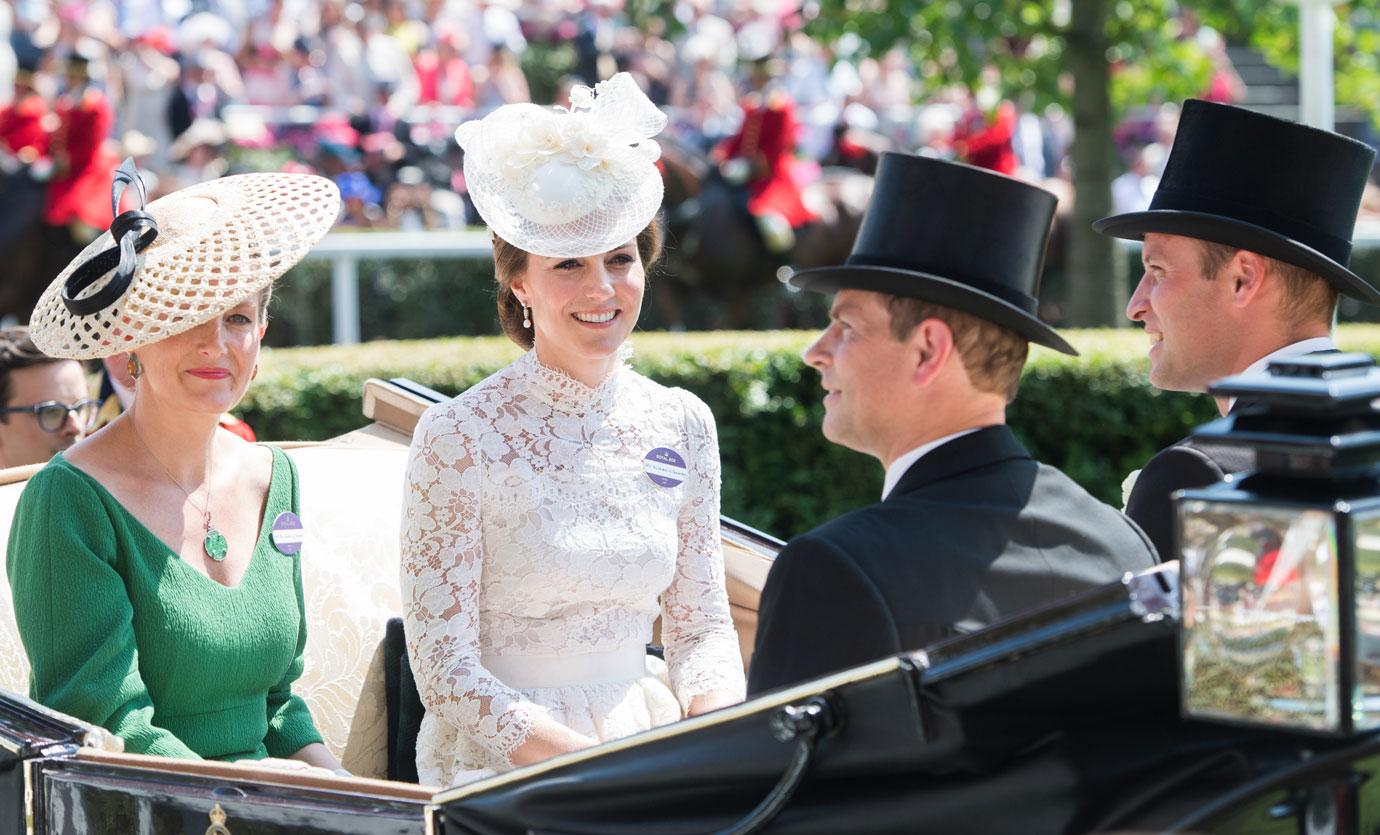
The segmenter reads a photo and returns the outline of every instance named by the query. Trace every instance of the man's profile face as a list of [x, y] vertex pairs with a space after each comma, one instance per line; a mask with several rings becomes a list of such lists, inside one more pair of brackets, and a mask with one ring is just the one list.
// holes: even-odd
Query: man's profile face
[[[74, 414], [69, 414], [57, 432], [43, 431], [36, 415], [29, 413], [7, 413], [5, 422], [0, 424], [0, 466], [8, 467], [45, 463], [56, 453], [71, 446], [83, 437], [84, 428]], [[76, 361], [62, 360], [15, 370], [10, 373], [10, 397], [6, 407], [22, 407], [53, 400], [70, 405], [89, 399], [87, 381], [80, 365]]]
[[1144, 272], [1127, 307], [1127, 315], [1131, 320], [1143, 323], [1152, 343], [1149, 352], [1151, 384], [1163, 390], [1203, 392], [1210, 382], [1235, 372], [1231, 365], [1235, 353], [1224, 349], [1232, 338], [1232, 326], [1224, 320], [1232, 290], [1232, 282], [1223, 276], [1211, 279], [1205, 275], [1201, 245], [1197, 240], [1183, 236], [1153, 233], [1145, 235], [1142, 253]]
[[891, 330], [891, 317], [880, 293], [845, 288], [836, 294], [830, 313], [832, 323], [803, 354], [805, 361], [821, 373], [821, 385], [826, 389], [823, 435], [830, 441], [860, 452], [876, 455], [890, 447], [895, 428], [905, 415], [899, 398], [907, 391], [913, 370], [907, 345], [895, 338]]

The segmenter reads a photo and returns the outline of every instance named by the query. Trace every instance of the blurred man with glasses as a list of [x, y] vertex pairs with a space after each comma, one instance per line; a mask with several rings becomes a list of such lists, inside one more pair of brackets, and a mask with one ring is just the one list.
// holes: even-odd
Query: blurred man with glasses
[[83, 369], [77, 361], [56, 359], [41, 353], [30, 340], [27, 328], [0, 329], [0, 468], [45, 463], [56, 453], [69, 447], [81, 439], [95, 419], [98, 403], [89, 397], [87, 382]]

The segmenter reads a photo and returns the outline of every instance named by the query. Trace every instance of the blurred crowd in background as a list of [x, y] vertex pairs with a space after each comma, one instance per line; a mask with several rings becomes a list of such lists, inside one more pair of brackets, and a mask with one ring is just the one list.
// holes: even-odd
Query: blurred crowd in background
[[[685, 0], [667, 7], [670, 17], [631, 22], [619, 0], [551, 0], [525, 4], [479, 0], [67, 0], [2, 0], [0, 8], [0, 103], [7, 110], [0, 146], [7, 167], [37, 164], [37, 177], [69, 175], [90, 157], [133, 156], [148, 174], [155, 195], [229, 171], [308, 167], [337, 179], [350, 205], [346, 225], [416, 228], [460, 226], [468, 221], [451, 132], [467, 116], [510, 102], [561, 103], [570, 84], [594, 82], [622, 69], [634, 73], [654, 100], [673, 114], [671, 136], [705, 152], [740, 129], [755, 74], [770, 81], [773, 103], [792, 107], [794, 151], [807, 162], [845, 162], [881, 147], [923, 150], [1039, 180], [1059, 176], [1070, 137], [1070, 120], [1056, 108], [1037, 113], [995, 98], [994, 88], [949, 89], [916, 104], [916, 69], [903, 50], [867, 57], [860, 41], [819, 42], [804, 32], [801, 5], [793, 0]], [[1160, 135], [1127, 148], [1135, 170], [1155, 167]], [[1222, 101], [1237, 96], [1228, 67], [1205, 93]], [[571, 71], [558, 78], [541, 77], [556, 63]], [[17, 120], [42, 126], [15, 135]], [[809, 178], [809, 164], [792, 176]]]

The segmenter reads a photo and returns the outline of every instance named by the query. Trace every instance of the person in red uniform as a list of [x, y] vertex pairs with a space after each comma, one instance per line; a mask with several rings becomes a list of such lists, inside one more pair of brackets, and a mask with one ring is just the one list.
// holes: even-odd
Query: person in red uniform
[[10, 104], [0, 107], [0, 151], [12, 158], [4, 160], [10, 164], [17, 164], [30, 170], [31, 175], [39, 173], [34, 168], [42, 169], [49, 159], [49, 132], [53, 128], [51, 110], [48, 103], [35, 87], [34, 67], [22, 66], [16, 72], [14, 83], [14, 97]]
[[67, 227], [73, 234], [74, 242], [83, 246], [112, 224], [113, 218], [110, 196], [114, 169], [119, 161], [105, 145], [113, 123], [113, 114], [107, 96], [90, 84], [87, 58], [74, 53], [67, 60], [67, 89], [58, 99], [55, 109], [58, 119], [57, 129], [52, 137], [50, 147], [55, 166], [55, 176], [50, 186], [44, 219], [51, 227]]
[[35, 87], [35, 64], [24, 64], [16, 72], [14, 97], [10, 104], [0, 107], [0, 195], [5, 196], [0, 214], [0, 250], [6, 254], [0, 269], [0, 316], [26, 317], [51, 277], [44, 273], [45, 258], [42, 221], [47, 181], [53, 172], [49, 153], [49, 138], [56, 119], [47, 101]]
[[113, 218], [110, 196], [114, 170], [119, 161], [105, 145], [113, 123], [112, 109], [105, 95], [90, 83], [87, 57], [73, 53], [66, 62], [66, 88], [55, 103], [56, 127], [50, 138], [50, 152], [54, 166], [43, 213], [43, 248], [41, 276], [49, 280], [58, 274], [82, 249], [111, 224]]
[[998, 102], [988, 116], [975, 104], [955, 128], [954, 147], [958, 159], [969, 164], [1010, 176], [1014, 175], [1018, 166], [1013, 140], [1017, 123], [1017, 113], [1014, 103], [1004, 99]]
[[803, 203], [800, 188], [792, 176], [791, 169], [795, 151], [797, 130], [794, 102], [785, 91], [771, 84], [773, 61], [760, 61], [754, 65], [751, 81], [753, 88], [742, 100], [744, 119], [737, 133], [722, 142], [712, 153], [712, 158], [719, 164], [724, 177], [729, 183], [746, 184], [748, 191], [748, 210], [756, 221], [768, 250], [777, 254], [789, 251], [794, 244], [794, 231], [817, 218]]

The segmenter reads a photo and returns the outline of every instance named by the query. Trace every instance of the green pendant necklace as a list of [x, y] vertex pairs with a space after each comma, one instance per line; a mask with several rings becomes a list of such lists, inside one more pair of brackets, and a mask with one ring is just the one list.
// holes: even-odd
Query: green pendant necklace
[[159, 466], [171, 482], [186, 495], [188, 503], [202, 515], [204, 523], [203, 549], [206, 555], [216, 562], [223, 561], [228, 554], [228, 542], [214, 525], [210, 514], [211, 498], [212, 470], [213, 459], [208, 455], [206, 471], [206, 501], [203, 507], [198, 508], [190, 492], [177, 481], [170, 471], [153, 452], [151, 448], [143, 438], [136, 425], [131, 421], [131, 425], [137, 438], [148, 454]]

